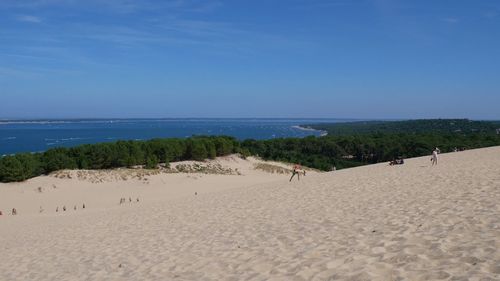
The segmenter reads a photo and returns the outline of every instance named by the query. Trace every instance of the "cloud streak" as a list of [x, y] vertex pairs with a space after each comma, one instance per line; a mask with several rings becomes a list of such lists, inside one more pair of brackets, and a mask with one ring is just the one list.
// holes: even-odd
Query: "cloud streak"
[[16, 17], [16, 20], [21, 22], [36, 23], [40, 23], [43, 21], [38, 17], [30, 15], [20, 15]]
[[458, 18], [454, 17], [444, 17], [446, 18], [442, 18], [441, 21], [442, 21], [449, 24], [456, 24], [460, 22], [460, 20]]
[[[19, 13], [14, 22], [8, 29], [0, 30], [0, 59], [3, 63], [2, 75], [18, 76], [22, 73], [33, 74], [47, 74], [49, 69], [60, 67], [65, 71], [80, 69], [84, 71], [89, 67], [110, 68], [125, 66], [136, 58], [165, 54], [171, 50], [182, 49], [195, 55], [200, 54], [219, 57], [245, 58], [285, 50], [302, 50], [311, 43], [277, 32], [265, 31], [262, 27], [252, 24], [238, 23], [206, 18], [204, 13], [211, 13], [222, 6], [221, 1], [175, 0], [156, 2], [149, 7], [146, 1], [124, 0], [97, 1], [55, 0], [12, 1], [0, 2], [0, 14], [4, 8]], [[85, 18], [66, 18], [63, 13], [59, 13], [59, 9], [66, 9], [70, 12], [81, 13], [80, 7], [90, 7], [94, 5], [102, 5], [105, 9], [94, 9], [84, 10]], [[19, 23], [43, 23], [43, 25], [29, 29]], [[31, 8], [44, 16], [43, 20], [31, 14]], [[46, 69], [40, 69], [40, 65], [47, 66]]]
[[486, 12], [483, 15], [484, 18], [489, 19], [493, 19], [498, 17], [500, 13], [498, 12], [500, 11], [494, 10], [490, 10]]
[[24, 1], [14, 0], [2, 0], [0, 3], [0, 10], [18, 9], [31, 10], [49, 8], [84, 9], [94, 10], [98, 11], [103, 10], [110, 12], [121, 14], [125, 14], [146, 11], [165, 11], [194, 12], [203, 13], [210, 12], [222, 6], [222, 2], [215, 0], [208, 1], [196, 0], [165, 0], [161, 1], [143, 0], [87, 0], [83, 1], [77, 0], [28, 0]]

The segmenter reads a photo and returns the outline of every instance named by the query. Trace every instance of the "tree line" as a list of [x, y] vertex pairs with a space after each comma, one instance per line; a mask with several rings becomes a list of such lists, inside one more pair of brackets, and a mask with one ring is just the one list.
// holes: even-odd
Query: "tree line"
[[70, 148], [54, 148], [41, 153], [23, 153], [0, 158], [0, 182], [22, 181], [30, 178], [64, 169], [107, 169], [123, 167], [143, 166], [148, 169], [156, 168], [159, 163], [167, 163], [175, 161], [212, 159], [218, 156], [222, 156], [240, 152], [240, 144], [235, 138], [223, 136], [212, 136], [208, 137], [193, 137], [186, 139], [154, 139], [147, 141], [121, 141], [110, 143], [89, 144]]
[[250, 140], [243, 141], [241, 147], [248, 150], [250, 154], [259, 156], [265, 159], [302, 164], [306, 166], [326, 171], [331, 170], [334, 166], [338, 169], [389, 161], [397, 157], [408, 158], [429, 155], [435, 147], [439, 147], [442, 152], [451, 152], [455, 150], [469, 149], [500, 145], [500, 136], [496, 135], [479, 133], [466, 135], [434, 133], [411, 134], [407, 133], [375, 133], [368, 134], [337, 136], [328, 135], [323, 137], [289, 138], [258, 141]]
[[362, 134], [385, 133], [405, 133], [420, 134], [424, 133], [463, 134], [467, 135], [480, 133], [489, 134], [497, 134], [500, 129], [500, 121], [477, 121], [466, 119], [420, 119], [416, 120], [394, 121], [363, 121], [336, 123], [331, 123], [304, 125], [302, 126], [325, 131], [330, 135], [349, 135]]
[[[482, 130], [461, 131], [451, 130], [442, 124], [456, 125], [456, 121], [444, 120], [427, 120], [423, 122], [418, 122], [417, 128], [428, 126], [435, 128], [442, 126], [442, 130], [428, 128], [429, 132], [422, 132], [408, 129], [393, 133], [393, 128], [386, 132], [372, 129], [350, 134], [328, 135], [323, 137], [287, 138], [264, 140], [249, 140], [239, 141], [232, 137], [222, 136], [201, 136], [184, 139], [155, 139], [147, 141], [120, 141], [112, 143], [89, 144], [71, 148], [54, 148], [42, 153], [24, 153], [0, 158], [0, 182], [22, 181], [37, 176], [63, 169], [107, 169], [121, 167], [141, 166], [149, 169], [156, 168], [159, 163], [169, 163], [175, 161], [212, 159], [218, 156], [240, 153], [244, 156], [253, 155], [266, 159], [301, 164], [309, 167], [327, 171], [335, 167], [339, 169], [393, 160], [397, 157], [408, 158], [429, 155], [436, 146], [443, 152], [450, 152], [456, 150], [469, 149], [500, 145], [500, 135]], [[469, 128], [468, 121], [460, 120], [462, 129]], [[408, 126], [399, 122], [395, 127], [402, 128]], [[405, 121], [412, 125], [415, 121]]]

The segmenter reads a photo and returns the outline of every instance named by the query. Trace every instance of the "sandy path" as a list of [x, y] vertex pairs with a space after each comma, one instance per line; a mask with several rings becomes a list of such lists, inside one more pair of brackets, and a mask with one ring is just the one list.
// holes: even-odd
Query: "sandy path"
[[372, 280], [500, 280], [500, 147], [442, 155], [438, 167], [430, 167], [429, 157], [410, 159], [402, 166], [391, 167], [381, 164], [311, 176], [291, 184], [283, 180], [248, 187], [190, 196], [146, 204], [138, 204], [64, 215], [26, 216], [2, 218], [0, 222], [0, 280]]

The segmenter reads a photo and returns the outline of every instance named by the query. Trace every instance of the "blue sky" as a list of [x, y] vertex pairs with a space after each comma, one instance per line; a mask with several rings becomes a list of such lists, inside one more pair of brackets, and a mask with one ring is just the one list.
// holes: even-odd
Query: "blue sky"
[[288, 117], [401, 118], [463, 117], [477, 119], [500, 119], [500, 1], [492, 0], [473, 1], [315, 0], [218, 1], [174, 0], [0, 0], [0, 118], [163, 117]]

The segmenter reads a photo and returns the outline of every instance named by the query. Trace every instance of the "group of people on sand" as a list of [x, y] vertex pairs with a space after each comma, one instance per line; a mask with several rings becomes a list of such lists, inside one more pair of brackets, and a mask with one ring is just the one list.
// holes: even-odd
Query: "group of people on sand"
[[[438, 164], [438, 154], [440, 154], [440, 150], [437, 146], [432, 152], [430, 161], [431, 161], [432, 164], [431, 165], [433, 166]], [[404, 164], [404, 159], [401, 157], [396, 158], [398, 159], [394, 159], [390, 161], [389, 160], [389, 165], [400, 165]]]
[[394, 159], [389, 162], [389, 165], [400, 165], [404, 164], [404, 159], [401, 157], [397, 157], [399, 158]]
[[[440, 154], [440, 150], [437, 146], [432, 152], [431, 161], [433, 166], [438, 164], [438, 154]], [[403, 165], [405, 160], [401, 156], [397, 158], [393, 158], [389, 163], [390, 166], [397, 165]], [[300, 169], [300, 165], [296, 164], [294, 167], [290, 180], [290, 182], [297, 173], [297, 175], [299, 180], [300, 180], [299, 175], [300, 175], [299, 171], [301, 171]], [[336, 171], [335, 165], [332, 169], [332, 171]], [[303, 171], [303, 172], [305, 176], [305, 171]], [[455, 147], [455, 151], [457, 151], [456, 149]]]
[[[293, 166], [292, 175], [290, 179], [289, 178], [290, 183], [296, 174], [297, 175], [297, 179], [300, 180], [300, 175], [301, 175], [305, 176], [306, 172], [307, 171], [303, 170], [300, 164], [296, 164]], [[432, 166], [434, 166], [438, 164], [438, 154], [440, 154], [440, 150], [437, 146], [432, 152], [431, 160]], [[389, 161], [389, 165], [393, 166], [394, 165], [400, 165], [404, 164], [404, 159], [401, 157], [399, 157]], [[332, 169], [334, 172], [336, 169], [335, 165]]]
[[[64, 206], [63, 204], [62, 210], [64, 213], [67, 209], [65, 205]], [[40, 205], [40, 211], [38, 212], [42, 213], [44, 210]], [[82, 209], [85, 209], [86, 207], [85, 203], [82, 204]], [[76, 211], [77, 209], [77, 205], [74, 205], [73, 209]], [[59, 212], [59, 206], [57, 206], [55, 211], [58, 212]]]
[[[64, 212], [68, 210], [66, 206], [64, 204], [61, 209], [61, 211], [58, 205], [55, 210], [56, 213], [60, 211]], [[11, 215], [17, 215], [17, 209], [15, 208], [13, 208], [11, 212]], [[124, 198], [120, 198], [120, 204], [126, 203], [127, 200]], [[41, 206], [40, 205], [39, 212], [39, 213], [43, 213], [45, 211], [43, 207]], [[131, 197], [130, 196], [128, 200], [130, 204], [133, 201]], [[82, 209], [86, 209], [86, 206], [84, 202], [82, 205]], [[78, 209], [76, 204], [73, 208], [76, 211]], [[137, 197], [135, 201], [135, 202], [139, 202], [140, 201], [138, 197]], [[3, 213], [0, 209], [0, 216], [4, 215], [3, 214]]]
[[[13, 208], [11, 212], [11, 215], [17, 215], [17, 209], [15, 208]], [[42, 213], [46, 210], [41, 206], [40, 205], [39, 212], [40, 213]], [[63, 212], [67, 210], [66, 206], [64, 205], [63, 204], [62, 210]], [[57, 206], [55, 210], [55, 212], [59, 212], [59, 206]], [[82, 209], [85, 209], [86, 207], [85, 203], [82, 204]], [[77, 209], [77, 204], [76, 206], [75, 204], [73, 209], [76, 211]], [[2, 211], [0, 211], [0, 216], [3, 215]]]
[[[124, 198], [120, 198], [120, 203], [119, 203], [120, 205], [126, 203], [127, 199], [126, 201], [126, 198], [122, 197]], [[131, 197], [130, 196], [128, 200], [130, 204], [131, 202], [132, 204], [132, 200], [133, 201]], [[138, 197], [137, 197], [135, 201], [137, 203], [140, 201]]]

